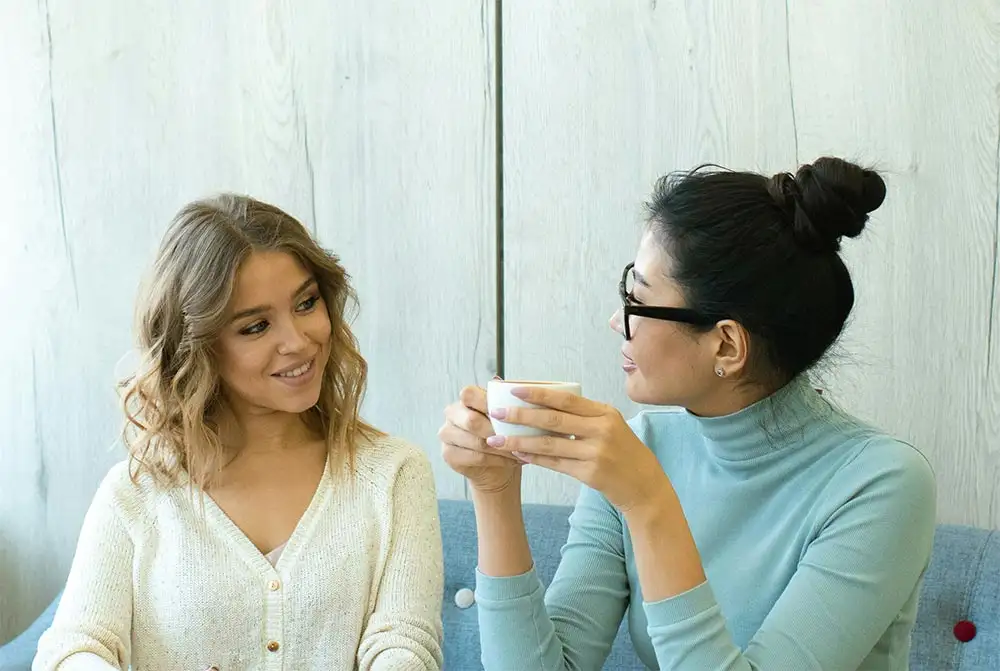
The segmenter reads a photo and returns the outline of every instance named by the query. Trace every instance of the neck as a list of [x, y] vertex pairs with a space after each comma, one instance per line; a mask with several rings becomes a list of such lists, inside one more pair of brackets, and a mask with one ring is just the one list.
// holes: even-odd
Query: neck
[[806, 378], [796, 378], [780, 389], [750, 405], [745, 406], [730, 414], [711, 416], [695, 416], [709, 454], [726, 462], [737, 462], [751, 460], [765, 455], [778, 453], [784, 448], [799, 444], [814, 431], [819, 430], [827, 424], [833, 410], [810, 385]]
[[695, 406], [687, 407], [686, 410], [693, 415], [707, 418], [731, 415], [751, 406], [768, 397], [777, 390], [769, 390], [760, 385], [743, 384], [735, 382], [719, 386], [715, 393], [704, 399]]
[[317, 437], [306, 424], [302, 414], [249, 408], [235, 408], [220, 421], [220, 434], [223, 443], [236, 454], [244, 456], [256, 453], [268, 453], [279, 452], [298, 448], [315, 441]]

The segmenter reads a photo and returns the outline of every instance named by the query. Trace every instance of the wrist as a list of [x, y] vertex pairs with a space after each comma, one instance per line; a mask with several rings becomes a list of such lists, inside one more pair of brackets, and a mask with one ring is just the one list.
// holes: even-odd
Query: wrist
[[472, 499], [485, 501], [494, 500], [502, 500], [515, 497], [520, 501], [521, 479], [521, 468], [516, 468], [511, 470], [508, 478], [505, 482], [493, 482], [478, 484], [471, 479], [468, 480], [469, 490]]
[[476, 507], [503, 507], [515, 505], [520, 509], [521, 501], [521, 482], [520, 473], [518, 472], [511, 476], [510, 480], [501, 488], [485, 488], [481, 489], [471, 485], [469, 489], [471, 499]]
[[624, 518], [630, 528], [657, 526], [672, 518], [683, 515], [679, 501], [668, 479], [664, 477], [662, 482], [651, 488], [649, 494], [635, 502], [632, 506], [622, 512]]

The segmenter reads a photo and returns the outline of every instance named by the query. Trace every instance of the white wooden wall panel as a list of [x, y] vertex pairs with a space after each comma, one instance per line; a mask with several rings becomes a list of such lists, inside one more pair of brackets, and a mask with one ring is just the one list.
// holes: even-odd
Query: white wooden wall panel
[[0, 245], [0, 308], [6, 323], [0, 349], [0, 642], [20, 631], [58, 591], [68, 569], [82, 518], [101, 476], [124, 452], [113, 443], [120, 427], [111, 371], [129, 347], [134, 289], [169, 218], [185, 201], [220, 190], [243, 191], [283, 207], [317, 230], [321, 243], [339, 253], [355, 277], [363, 309], [356, 330], [372, 369], [364, 413], [374, 424], [422, 445], [432, 457], [441, 497], [463, 497], [463, 480], [442, 466], [436, 436], [443, 406], [468, 382], [487, 380], [495, 365], [493, 3], [438, 2], [431, 13], [420, 3], [312, 2], [136, 3], [3, 0], [0, 63], [6, 94], [0, 97], [0, 194], [4, 245]]
[[[618, 305], [617, 286], [624, 265], [633, 259], [641, 231], [642, 205], [658, 175], [708, 162], [774, 171], [794, 165], [795, 151], [786, 51], [784, 3], [767, 2], [578, 2], [555, 0], [546, 3], [504, 2], [504, 161], [505, 165], [504, 284], [505, 377], [512, 378], [551, 378], [581, 381], [586, 396], [617, 405], [628, 416], [638, 409], [624, 396], [619, 337], [606, 322]], [[573, 502], [579, 487], [568, 478], [529, 466], [525, 475], [527, 501]]]
[[890, 183], [886, 205], [878, 211], [864, 239], [844, 245], [859, 295], [854, 321], [843, 346], [842, 361], [834, 361], [829, 377], [835, 394], [847, 408], [912, 441], [931, 460], [938, 479], [940, 520], [1000, 527], [1000, 367], [997, 360], [1000, 313], [997, 307], [998, 164], [1000, 153], [1000, 1], [949, 3], [928, 0], [876, 3], [854, 0], [847, 2], [790, 3], [792, 75], [802, 159], [833, 152], [873, 163], [884, 170]]

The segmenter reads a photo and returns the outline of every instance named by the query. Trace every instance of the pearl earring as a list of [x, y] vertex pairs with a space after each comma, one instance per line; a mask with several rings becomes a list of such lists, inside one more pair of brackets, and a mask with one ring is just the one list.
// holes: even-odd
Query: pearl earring
[[721, 367], [714, 370], [717, 376], [721, 378], [725, 376], [725, 371]]

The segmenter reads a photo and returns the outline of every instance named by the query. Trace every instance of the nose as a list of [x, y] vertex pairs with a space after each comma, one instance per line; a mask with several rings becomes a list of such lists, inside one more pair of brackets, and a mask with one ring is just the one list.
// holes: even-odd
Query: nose
[[621, 335], [624, 336], [624, 329], [622, 319], [622, 311], [620, 308], [614, 312], [609, 320], [609, 325], [612, 330]]
[[285, 322], [280, 331], [280, 338], [278, 346], [278, 353], [283, 355], [290, 354], [294, 354], [303, 350], [308, 346], [309, 340], [303, 328], [303, 325], [293, 318]]

